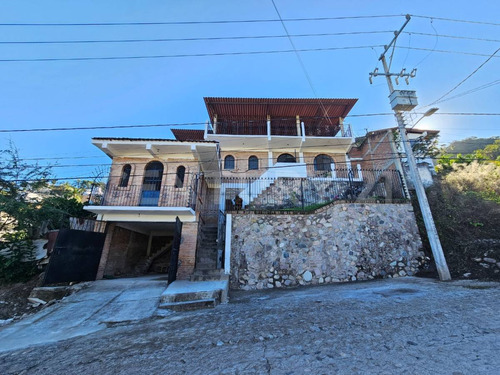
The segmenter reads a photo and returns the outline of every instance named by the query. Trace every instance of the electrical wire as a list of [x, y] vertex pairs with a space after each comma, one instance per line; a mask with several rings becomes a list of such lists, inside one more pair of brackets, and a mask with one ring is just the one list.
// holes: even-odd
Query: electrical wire
[[[134, 128], [172, 127], [183, 126], [196, 126], [205, 125], [206, 122], [189, 122], [185, 123], [148, 124], [128, 125], [91, 126], [87, 127], [73, 127], [51, 128], [39, 128], [17, 129], [0, 129], [0, 133], [40, 132], [53, 131], [70, 131], [111, 129]], [[457, 113], [449, 112], [439, 112], [434, 115], [464, 116], [499, 116], [500, 113], [490, 112], [492, 113], [466, 112]], [[346, 116], [346, 118], [353, 117], [353, 118], [383, 116], [394, 116], [394, 113], [387, 113], [354, 114]], [[327, 116], [319, 116], [315, 119], [331, 118]], [[425, 112], [418, 112], [417, 115], [423, 115]], [[204, 130], [202, 129], [192, 129], [195, 130]], [[285, 120], [288, 118], [284, 118], [280, 120]], [[170, 140], [175, 141], [175, 138]]]
[[478, 24], [494, 26], [500, 26], [500, 23], [487, 22], [483, 21], [468, 20], [460, 19], [448, 18], [431, 16], [410, 14], [411, 17], [420, 18], [432, 19], [444, 21], [455, 22], [465, 23]]
[[[258, 39], [288, 38], [288, 35], [256, 35], [254, 36], [238, 36], [216, 37], [204, 37], [182, 38], [170, 38], [148, 39], [124, 39], [102, 40], [63, 40], [41, 41], [0, 41], [0, 44], [82, 44], [107, 43], [127, 43], [160, 42], [174, 42], [197, 41], [233, 40]], [[317, 33], [299, 34], [289, 35], [292, 37], [314, 37], [333, 36], [356, 35], [390, 33], [393, 31], [387, 30], [385, 31], [381, 30], [379, 31], [358, 31], [348, 32], [326, 33]]]
[[[280, 22], [280, 19], [251, 19], [249, 20], [224, 20], [202, 21], [176, 21], [154, 22], [109, 22], [87, 23], [0, 23], [0, 26], [53, 26], [57, 27], [76, 26], [144, 26], [167, 25], [195, 25], [208, 24], [257, 23]], [[376, 15], [354, 16], [324, 17], [302, 18], [296, 18], [284, 19], [284, 21], [291, 22], [316, 21], [344, 20], [353, 19], [387, 18], [393, 18], [400, 17], [403, 15], [392, 14], [394, 15]]]
[[[153, 59], [174, 58], [197, 57], [226, 56], [254, 55], [288, 53], [295, 53], [295, 50], [278, 50], [256, 51], [234, 52], [207, 53], [189, 54], [157, 55], [118, 56], [96, 57], [79, 57], [57, 58], [28, 58], [18, 59], [0, 59], [0, 62], [42, 62], [65, 61], [82, 61], [105, 60], [126, 60]], [[368, 45], [366, 46], [349, 46], [339, 47], [317, 48], [301, 49], [296, 51], [305, 52], [329, 51], [359, 49], [366, 49], [374, 47], [382, 47], [382, 45]]]
[[447, 96], [459, 87], [464, 83], [476, 73], [487, 63], [500, 51], [500, 48], [499, 48], [492, 54], [480, 65], [472, 72], [451, 89], [444, 94], [436, 100], [425, 107], [430, 106], [438, 102]]

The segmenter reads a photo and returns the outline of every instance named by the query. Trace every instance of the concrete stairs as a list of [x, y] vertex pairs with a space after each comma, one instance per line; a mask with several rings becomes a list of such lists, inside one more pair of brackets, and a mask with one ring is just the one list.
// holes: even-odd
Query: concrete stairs
[[227, 301], [228, 285], [228, 280], [218, 281], [199, 281], [195, 282], [191, 281], [178, 280], [169, 285], [160, 298], [159, 309], [167, 309], [175, 311], [184, 311], [195, 310], [205, 308], [213, 308], [219, 304]]
[[134, 270], [135, 275], [142, 275], [147, 273], [155, 260], [160, 257], [164, 254], [171, 248], [173, 241], [171, 241], [168, 243], [159, 250], [148, 257], [143, 259], [139, 261]]
[[217, 242], [218, 230], [216, 225], [206, 225], [201, 228], [201, 235], [199, 241], [196, 257], [196, 262], [195, 266], [196, 270], [217, 270]]

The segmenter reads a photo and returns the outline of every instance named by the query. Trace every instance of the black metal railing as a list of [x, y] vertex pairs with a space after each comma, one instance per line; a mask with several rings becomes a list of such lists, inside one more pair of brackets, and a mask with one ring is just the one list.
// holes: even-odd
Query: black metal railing
[[148, 189], [148, 186], [142, 185], [132, 185], [125, 187], [121, 187], [118, 185], [108, 185], [103, 196], [99, 197], [96, 196], [91, 205], [108, 206], [142, 206], [146, 207], [150, 206], [167, 207], [189, 207], [194, 208], [196, 202], [195, 195], [195, 191], [191, 185], [180, 188], [173, 186], [160, 186], [159, 189]]
[[218, 215], [217, 248], [217, 268], [219, 269], [224, 268], [225, 248], [226, 221], [226, 216], [223, 211], [219, 211]]
[[220, 186], [220, 209], [227, 211], [304, 211], [313, 210], [325, 205], [336, 201], [384, 203], [389, 202], [401, 202], [407, 200], [399, 172], [395, 170], [367, 170], [335, 169], [320, 176], [301, 178], [280, 177], [276, 178], [234, 178], [230, 177], [218, 179]]

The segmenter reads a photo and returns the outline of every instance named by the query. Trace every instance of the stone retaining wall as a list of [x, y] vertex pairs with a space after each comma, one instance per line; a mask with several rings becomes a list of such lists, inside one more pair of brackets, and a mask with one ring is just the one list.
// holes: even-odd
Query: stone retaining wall
[[300, 285], [362, 280], [413, 275], [425, 261], [420, 239], [411, 204], [379, 204], [343, 203], [330, 206], [313, 214], [299, 215], [233, 214], [232, 227], [231, 260], [231, 272], [230, 285], [232, 289], [253, 289], [276, 288]]

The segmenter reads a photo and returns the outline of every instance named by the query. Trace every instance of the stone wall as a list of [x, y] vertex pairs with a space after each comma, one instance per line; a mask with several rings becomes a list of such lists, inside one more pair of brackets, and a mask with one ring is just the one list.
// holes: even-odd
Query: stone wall
[[343, 203], [326, 207], [313, 214], [297, 215], [234, 214], [232, 222], [231, 267], [230, 288], [246, 290], [293, 286], [413, 275], [425, 260], [421, 248], [421, 242], [411, 204], [365, 204]]

